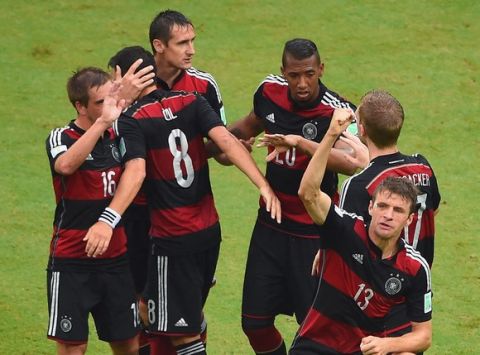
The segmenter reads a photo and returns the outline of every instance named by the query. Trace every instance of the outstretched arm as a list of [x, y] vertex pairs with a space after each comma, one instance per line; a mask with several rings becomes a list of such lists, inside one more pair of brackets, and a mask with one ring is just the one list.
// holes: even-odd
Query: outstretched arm
[[265, 178], [258, 168], [256, 164], [246, 148], [223, 126], [216, 126], [207, 133], [212, 140], [225, 154], [229, 160], [245, 174], [246, 174], [259, 190], [266, 204], [266, 209], [270, 212], [272, 219], [276, 219], [279, 224], [281, 221], [281, 207], [278, 199]]
[[331, 200], [329, 196], [320, 190], [320, 186], [323, 179], [330, 151], [338, 137], [346, 128], [354, 118], [352, 110], [342, 109], [336, 109], [333, 116], [328, 130], [321, 142], [319, 144], [303, 176], [298, 193], [307, 211], [315, 223], [321, 225], [325, 222], [326, 217], [330, 208]]

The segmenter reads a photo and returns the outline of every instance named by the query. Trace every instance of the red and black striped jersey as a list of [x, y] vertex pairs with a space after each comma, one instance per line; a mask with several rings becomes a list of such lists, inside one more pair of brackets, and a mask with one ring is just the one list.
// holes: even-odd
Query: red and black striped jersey
[[347, 212], [332, 204], [324, 225], [318, 227], [321, 234], [322, 254], [319, 286], [312, 306], [298, 332], [291, 349], [291, 354], [304, 353], [300, 350], [310, 349], [311, 353], [334, 354], [360, 354], [360, 344], [363, 337], [370, 335], [381, 337], [391, 336], [396, 333], [403, 327], [408, 327], [409, 323], [395, 327], [386, 321], [388, 315], [400, 306], [405, 305], [409, 321], [424, 322], [431, 319], [432, 305], [431, 280], [429, 264], [417, 251], [400, 239], [397, 253], [386, 259], [382, 259], [382, 251], [369, 239], [367, 227], [362, 218]]
[[[269, 75], [260, 85], [254, 96], [254, 112], [257, 117], [262, 120], [266, 133], [273, 134], [295, 134], [317, 142], [321, 141], [329, 126], [335, 108], [350, 108], [355, 110], [355, 106], [329, 89], [319, 81], [320, 91], [318, 98], [312, 103], [300, 105], [291, 99], [288, 88], [288, 83], [284, 78], [274, 75]], [[309, 156], [293, 147], [287, 151], [278, 155], [276, 159], [267, 163], [266, 177], [282, 204], [282, 225], [274, 225], [275, 229], [281, 227], [285, 232], [300, 236], [318, 237], [312, 221], [298, 196], [298, 189], [304, 172], [310, 160]], [[332, 196], [336, 195], [338, 180], [337, 175], [330, 171], [326, 171], [322, 184], [322, 190]], [[266, 223], [272, 224], [271, 219], [261, 217], [265, 215], [263, 199], [260, 199], [260, 217]], [[268, 147], [268, 154], [272, 151], [273, 147]]]
[[202, 248], [211, 241], [205, 241], [202, 237], [208, 229], [214, 227], [218, 222], [218, 215], [215, 207], [210, 184], [208, 163], [204, 143], [204, 139], [212, 128], [223, 125], [222, 121], [202, 96], [192, 93], [157, 90], [142, 98], [121, 115], [114, 127], [116, 132], [121, 138], [120, 148], [125, 161], [138, 157], [144, 157], [146, 161], [146, 178], [144, 184], [150, 215], [151, 226], [150, 233], [154, 240], [158, 238], [171, 241], [171, 249], [180, 250]]
[[438, 208], [441, 199], [435, 175], [426, 158], [418, 154], [409, 156], [397, 153], [376, 157], [364, 170], [346, 180], [342, 187], [340, 203], [340, 207], [363, 217], [367, 223], [370, 219], [368, 208], [369, 202], [376, 187], [387, 177], [392, 176], [408, 178], [416, 185], [420, 192], [417, 198], [417, 208], [412, 223], [405, 228], [403, 236], [406, 242], [418, 250], [432, 267], [434, 255], [434, 237], [435, 233], [434, 214]]
[[[199, 70], [193, 67], [186, 70], [182, 70], [180, 74], [175, 79], [171, 88], [170, 86], [158, 77], [156, 79], [156, 83], [158, 87], [166, 91], [177, 91], [194, 92], [203, 96], [214, 110], [220, 117], [225, 125], [226, 123], [226, 117], [219, 87], [214, 78], [211, 74]], [[132, 206], [131, 210], [136, 208], [136, 205], [146, 205], [146, 198], [142, 187], [142, 190], [136, 197]]]
[[[56, 173], [54, 167], [56, 159], [68, 150], [85, 132], [72, 122], [67, 126], [52, 130], [46, 141], [46, 148], [51, 170], [56, 201], [56, 207], [53, 225], [53, 234], [50, 247], [50, 267], [54, 268], [55, 264], [70, 263], [67, 259], [88, 259], [89, 264], [97, 262], [87, 257], [85, 251], [86, 242], [82, 240], [91, 226], [96, 223], [101, 213], [109, 204], [114, 194], [122, 172], [119, 150], [112, 130], [105, 131], [103, 138], [99, 139], [94, 148], [85, 161], [73, 174], [66, 176]], [[95, 259], [113, 259], [126, 253], [126, 239], [124, 229], [121, 224], [115, 228], [107, 251]]]
[[214, 78], [210, 73], [204, 72], [193, 67], [182, 71], [174, 81], [172, 87], [169, 87], [167, 83], [157, 77], [157, 83], [158, 87], [167, 91], [179, 91], [194, 92], [198, 93], [204, 97], [213, 109], [219, 116], [225, 125], [226, 123], [226, 119], [222, 100], [219, 87]]

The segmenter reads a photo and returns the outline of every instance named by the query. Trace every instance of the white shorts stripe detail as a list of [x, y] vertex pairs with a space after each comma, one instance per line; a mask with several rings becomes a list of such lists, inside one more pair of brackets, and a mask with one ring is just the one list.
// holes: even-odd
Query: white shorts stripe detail
[[52, 276], [50, 284], [51, 298], [50, 303], [51, 301], [50, 310], [49, 321], [48, 336], [55, 336], [56, 334], [57, 323], [58, 307], [58, 295], [60, 272], [52, 272]]
[[158, 331], [167, 331], [168, 319], [167, 296], [167, 286], [168, 256], [157, 256], [158, 290]]
[[196, 343], [186, 348], [179, 350], [177, 350], [177, 354], [180, 355], [187, 355], [199, 353], [205, 351], [205, 348], [203, 343], [199, 342], [200, 343]]

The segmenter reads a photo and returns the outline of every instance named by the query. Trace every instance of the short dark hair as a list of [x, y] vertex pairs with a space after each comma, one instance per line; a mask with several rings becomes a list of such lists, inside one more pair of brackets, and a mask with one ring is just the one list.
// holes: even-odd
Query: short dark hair
[[362, 98], [358, 110], [360, 123], [364, 126], [367, 135], [377, 147], [382, 148], [391, 146], [396, 144], [404, 121], [404, 111], [402, 106], [398, 100], [389, 93], [383, 90], [374, 90], [365, 94]]
[[313, 41], [306, 39], [300, 38], [296, 38], [286, 42], [284, 48], [282, 58], [282, 66], [285, 67], [286, 65], [286, 60], [287, 54], [298, 60], [301, 60], [309, 58], [315, 54], [317, 60], [320, 65], [321, 61], [320, 56], [316, 45]]
[[130, 46], [122, 49], [109, 59], [108, 66], [114, 69], [118, 66], [120, 67], [122, 75], [124, 75], [135, 61], [139, 59], [143, 59], [143, 61], [135, 71], [135, 73], [144, 68], [150, 65], [154, 67], [155, 72], [155, 61], [152, 53], [140, 46]]
[[416, 209], [416, 204], [417, 196], [419, 191], [415, 185], [407, 177], [403, 177], [389, 176], [382, 181], [376, 188], [373, 193], [372, 198], [372, 202], [374, 202], [379, 193], [386, 191], [390, 193], [395, 194], [400, 196], [410, 203], [410, 209], [409, 213], [413, 213]]
[[171, 31], [175, 24], [181, 27], [185, 27], [190, 26], [194, 27], [191, 21], [185, 16], [181, 13], [177, 11], [173, 10], [166, 10], [157, 14], [150, 24], [149, 35], [150, 43], [153, 51], [155, 54], [155, 49], [153, 45], [153, 40], [158, 39], [162, 41], [166, 45], [168, 45], [168, 42], [171, 37]]
[[76, 108], [75, 103], [77, 102], [86, 107], [88, 106], [89, 96], [88, 92], [90, 88], [99, 87], [111, 80], [110, 75], [102, 69], [94, 67], [86, 67], [77, 70], [68, 80], [66, 86], [69, 99], [73, 106]]

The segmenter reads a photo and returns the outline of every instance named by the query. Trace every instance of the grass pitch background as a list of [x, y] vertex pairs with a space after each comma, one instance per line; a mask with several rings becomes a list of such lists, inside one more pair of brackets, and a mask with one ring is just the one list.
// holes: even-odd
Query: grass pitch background
[[[312, 38], [317, 44], [326, 67], [323, 80], [326, 85], [357, 103], [364, 92], [373, 88], [386, 88], [402, 102], [407, 115], [400, 142], [402, 153], [422, 152], [430, 161], [436, 172], [442, 195], [442, 202], [437, 220], [436, 258], [433, 271], [434, 299], [434, 336], [430, 354], [474, 354], [480, 350], [480, 313], [478, 309], [480, 289], [478, 207], [479, 140], [478, 136], [480, 52], [478, 48], [480, 5], [474, 0], [452, 1], [294, 1], [142, 1], [11, 1], [1, 0], [0, 25], [0, 169], [0, 354], [54, 354], [55, 344], [46, 340], [47, 313], [45, 272], [54, 206], [54, 200], [44, 143], [50, 129], [63, 125], [76, 115], [65, 93], [66, 78], [78, 67], [90, 65], [105, 67], [110, 56], [123, 46], [138, 44], [148, 47], [148, 26], [154, 15], [163, 8], [179, 9], [193, 20], [197, 32], [195, 66], [214, 74], [220, 86], [230, 123], [251, 110], [253, 92], [267, 73], [278, 73], [284, 41], [296, 37]], [[257, 207], [257, 192], [235, 168], [222, 168], [212, 161], [211, 172], [216, 202], [221, 218], [224, 239], [217, 273], [218, 285], [213, 289], [207, 305], [209, 325], [209, 354], [251, 354], [240, 326], [240, 306], [245, 258]], [[98, 341], [92, 328], [89, 347], [89, 354], [108, 354], [108, 346]], [[282, 317], [278, 323], [289, 343], [296, 329], [295, 321]], [[254, 155], [262, 169], [264, 152], [257, 148]]]

